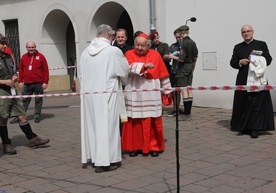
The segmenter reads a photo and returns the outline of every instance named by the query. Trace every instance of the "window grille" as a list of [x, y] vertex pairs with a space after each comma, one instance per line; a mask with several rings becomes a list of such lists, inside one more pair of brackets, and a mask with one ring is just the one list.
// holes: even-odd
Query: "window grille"
[[11, 20], [7, 20], [3, 21], [5, 26], [5, 35], [7, 39], [7, 46], [12, 50], [15, 60], [16, 65], [18, 66], [20, 59], [20, 49], [19, 36], [18, 21], [17, 19], [13, 19]]

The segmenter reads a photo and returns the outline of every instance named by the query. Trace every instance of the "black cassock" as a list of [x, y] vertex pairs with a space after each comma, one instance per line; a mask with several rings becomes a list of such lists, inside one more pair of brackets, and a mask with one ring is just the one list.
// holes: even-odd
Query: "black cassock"
[[[236, 90], [234, 94], [233, 108], [232, 112], [231, 125], [231, 129], [234, 131], [242, 131], [249, 130], [264, 131], [275, 130], [274, 121], [274, 116], [272, 102], [271, 98], [270, 91], [251, 92], [247, 91], [238, 91]], [[252, 50], [258, 50], [263, 51], [262, 56], [266, 58], [267, 65], [270, 65], [272, 58], [269, 53], [269, 51], [266, 43], [262, 41], [254, 40], [249, 43], [243, 42], [238, 44], [234, 47], [233, 54], [230, 63], [231, 67], [239, 70], [236, 81], [236, 85], [246, 85], [247, 81], [248, 71], [249, 65], [243, 66], [245, 65], [240, 66], [238, 62], [242, 59], [248, 58]]]

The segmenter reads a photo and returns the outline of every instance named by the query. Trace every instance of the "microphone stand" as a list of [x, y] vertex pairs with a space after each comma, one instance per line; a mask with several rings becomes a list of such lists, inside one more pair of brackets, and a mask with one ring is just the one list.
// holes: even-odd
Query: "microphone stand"
[[[179, 128], [178, 130], [179, 122], [179, 109], [180, 103], [178, 106], [178, 100], [181, 100], [179, 99], [178, 98], [178, 92], [182, 92], [181, 91], [179, 88], [175, 87], [174, 96], [175, 103], [176, 117], [175, 122], [176, 120], [175, 138], [176, 136], [176, 164], [177, 182], [177, 193], [181, 192], [180, 191], [180, 179], [179, 174], [180, 176], [179, 170], [180, 172], [179, 154]], [[186, 21], [185, 24], [186, 26], [188, 21], [195, 22], [197, 19], [194, 17], [192, 17]], [[177, 82], [176, 80], [176, 84], [177, 86]], [[180, 61], [176, 62], [179, 63], [179, 62]], [[177, 65], [178, 67], [178, 64]]]
[[179, 113], [178, 98], [178, 93], [179, 91], [177, 89], [173, 92], [175, 92], [174, 98], [176, 106], [175, 105], [176, 109], [176, 120], [175, 118], [176, 124], [175, 134], [176, 140], [176, 165], [177, 181], [177, 193], [179, 193], [180, 189], [180, 182], [179, 173], [180, 169], [179, 158], [179, 128], [178, 130], [179, 123], [178, 125], [179, 121], [179, 116], [178, 118]]

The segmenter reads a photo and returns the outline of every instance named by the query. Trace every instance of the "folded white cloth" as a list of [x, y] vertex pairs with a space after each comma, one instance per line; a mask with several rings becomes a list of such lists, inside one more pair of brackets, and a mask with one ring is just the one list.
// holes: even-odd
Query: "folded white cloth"
[[248, 75], [247, 81], [247, 85], [250, 86], [254, 85], [258, 86], [267, 84], [267, 80], [265, 75], [265, 71], [267, 66], [266, 59], [262, 56], [251, 54], [250, 59]]

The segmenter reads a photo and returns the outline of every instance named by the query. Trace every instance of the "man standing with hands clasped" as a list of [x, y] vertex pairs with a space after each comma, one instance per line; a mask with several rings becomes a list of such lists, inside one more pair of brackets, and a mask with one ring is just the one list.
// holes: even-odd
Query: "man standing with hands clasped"
[[[46, 59], [44, 55], [37, 51], [35, 42], [30, 41], [26, 43], [27, 53], [23, 55], [20, 61], [19, 66], [19, 87], [22, 88], [22, 95], [33, 95], [31, 94], [39, 95], [43, 94], [44, 90], [47, 88], [49, 79], [49, 73], [48, 64]], [[35, 107], [34, 118], [35, 123], [39, 123], [41, 119], [41, 112], [43, 101], [43, 97], [35, 97]], [[32, 98], [24, 98], [23, 102], [25, 110], [26, 112]], [[19, 120], [16, 118], [9, 123], [15, 123]]]

